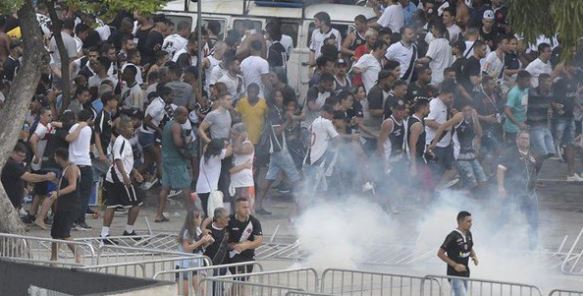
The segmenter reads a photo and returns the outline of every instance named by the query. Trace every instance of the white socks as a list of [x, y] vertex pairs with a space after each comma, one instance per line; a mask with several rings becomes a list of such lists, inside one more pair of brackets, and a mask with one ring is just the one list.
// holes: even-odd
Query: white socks
[[106, 226], [102, 226], [101, 235], [102, 238], [104, 238], [109, 235], [109, 231], [110, 227]]
[[126, 225], [125, 230], [128, 234], [132, 234], [130, 233], [134, 232], [134, 226], [132, 225]]

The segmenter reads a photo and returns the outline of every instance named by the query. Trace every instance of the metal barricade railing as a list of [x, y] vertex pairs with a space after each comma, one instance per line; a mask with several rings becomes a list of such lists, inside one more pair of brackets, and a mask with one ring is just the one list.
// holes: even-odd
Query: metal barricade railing
[[[229, 295], [241, 295], [264, 296], [285, 296], [288, 292], [293, 291], [301, 292], [301, 290], [297, 288], [249, 282], [238, 281], [230, 279], [216, 278], [207, 278], [203, 279], [196, 295], [218, 296]], [[220, 292], [217, 292], [217, 287], [224, 287]]]
[[142, 278], [151, 278], [161, 271], [170, 270], [174, 269], [184, 260], [198, 260], [202, 261], [203, 259], [199, 257], [184, 256], [182, 257], [175, 257], [129, 262], [106, 264], [91, 266], [85, 266], [77, 268], [78, 269], [93, 272], [97, 272], [101, 273]]
[[[114, 242], [117, 246], [156, 249], [158, 250], [173, 251], [178, 249], [177, 233], [154, 233], [150, 234], [146, 234], [134, 236], [111, 236], [107, 238]], [[84, 238], [79, 238], [73, 239], [76, 241], [90, 243], [97, 247], [103, 245], [101, 237], [88, 237]]]
[[290, 291], [285, 294], [285, 296], [336, 296], [331, 294], [318, 293], [312, 292], [294, 291]]
[[[9, 258], [23, 261], [27, 259], [32, 263], [48, 263], [51, 258], [51, 248], [54, 243], [57, 247], [57, 260], [66, 263], [76, 263], [92, 265], [97, 264], [96, 250], [92, 245], [88, 243], [65, 240], [59, 240], [48, 238], [43, 238], [4, 233], [0, 233], [0, 257]], [[69, 249], [74, 248], [74, 253]]]
[[163, 259], [175, 259], [185, 257], [190, 257], [193, 259], [199, 259], [203, 260], [203, 263], [207, 265], [212, 265], [212, 262], [209, 257], [192, 254], [179, 252], [145, 248], [127, 247], [112, 245], [102, 245], [97, 251], [97, 264], [102, 265], [108, 264], [125, 263], [149, 261]]
[[308, 292], [320, 292], [319, 278], [316, 270], [312, 268], [299, 268], [295, 269], [290, 269], [269, 271], [248, 273], [233, 275], [229, 275], [214, 277], [219, 279], [242, 280], [251, 283], [263, 284], [272, 286], [287, 287]]
[[573, 243], [564, 257], [560, 268], [563, 273], [571, 275], [583, 275], [583, 228], [582, 228], [573, 242]]
[[516, 296], [542, 296], [542, 292], [540, 288], [532, 285], [517, 283], [496, 281], [472, 278], [448, 276], [430, 275], [425, 276], [426, 284], [423, 290], [424, 295], [451, 295], [453, 289], [451, 284], [455, 281], [461, 281], [462, 284], [467, 286], [467, 295], [478, 296], [503, 296], [507, 295]]
[[424, 277], [384, 273], [342, 269], [326, 269], [322, 275], [320, 292], [338, 295], [402, 295], [420, 296], [423, 295], [423, 286], [426, 280]]
[[555, 289], [551, 291], [550, 291], [548, 295], [549, 296], [583, 296], [583, 289], [582, 291], [566, 290], [559, 289]]
[[178, 286], [178, 295], [193, 295], [194, 291], [199, 289], [199, 283], [201, 279], [209, 277], [218, 276], [225, 274], [228, 272], [234, 275], [244, 273], [244, 267], [251, 265], [253, 266], [253, 270], [261, 272], [263, 271], [263, 266], [257, 262], [243, 262], [241, 263], [236, 263], [220, 265], [197, 267], [178, 269], [171, 269], [157, 272], [152, 278], [158, 280], [176, 281]]

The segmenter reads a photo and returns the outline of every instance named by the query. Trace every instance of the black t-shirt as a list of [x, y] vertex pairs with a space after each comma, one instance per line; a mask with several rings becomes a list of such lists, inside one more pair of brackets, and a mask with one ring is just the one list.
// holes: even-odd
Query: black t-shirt
[[151, 27], [143, 31], [141, 28], [136, 31], [135, 38], [137, 38], [138, 42], [137, 45], [137, 49], [139, 50], [143, 57], [144, 50], [145, 48], [145, 44], [147, 37], [149, 33], [152, 29], [154, 27]]
[[383, 109], [384, 97], [384, 93], [382, 88], [377, 84], [371, 88], [367, 96], [369, 110], [374, 110]]
[[451, 232], [446, 238], [444, 242], [441, 247], [446, 253], [448, 257], [453, 261], [459, 264], [466, 266], [466, 271], [462, 272], [458, 272], [452, 267], [448, 265], [447, 268], [447, 275], [452, 276], [470, 277], [469, 263], [469, 259], [474, 244], [471, 232], [469, 232], [464, 236], [460, 231], [456, 229]]
[[408, 88], [407, 99], [409, 106], [413, 106], [414, 101], [415, 97], [425, 97], [429, 98], [433, 97], [436, 93], [431, 85], [424, 86], [420, 86], [416, 83], [411, 83]]
[[48, 158], [46, 162], [46, 168], [56, 168], [61, 169], [54, 160], [54, 155], [55, 151], [59, 148], [63, 148], [68, 149], [70, 143], [66, 141], [66, 137], [68, 134], [71, 126], [62, 126], [64, 127], [53, 129], [51, 132], [51, 137], [48, 138], [47, 145], [44, 154], [44, 156]]
[[108, 111], [102, 110], [97, 116], [95, 123], [95, 132], [99, 133], [103, 152], [107, 154], [107, 149], [110, 145], [112, 134], [112, 120]]
[[558, 103], [564, 106], [560, 109], [553, 109], [553, 118], [559, 118], [568, 119], [573, 118], [574, 104], [576, 99], [577, 93], [578, 79], [583, 79], [581, 73], [577, 73], [579, 74], [572, 78], [568, 78], [564, 76], [559, 77], [553, 85], [553, 92], [555, 95], [555, 100], [552, 102]]
[[270, 67], [283, 67], [285, 63], [287, 60], [287, 53], [284, 46], [278, 41], [274, 41], [271, 45], [268, 50], [267, 59], [268, 62]]
[[142, 65], [151, 64], [155, 62], [155, 54], [160, 50], [164, 40], [164, 36], [159, 32], [151, 30], [148, 34], [144, 42], [144, 46], [142, 54]]
[[534, 193], [537, 176], [542, 163], [539, 159], [535, 158], [534, 154], [530, 151], [526, 154], [522, 154], [519, 152], [517, 147], [512, 147], [503, 153], [498, 164], [503, 166], [507, 169], [505, 173], [505, 187], [509, 195], [518, 198], [527, 197]]
[[462, 80], [460, 81], [467, 91], [470, 93], [472, 92], [474, 87], [471, 82], [470, 77], [473, 76], [480, 76], [481, 72], [481, 66], [480, 61], [474, 56], [470, 56], [467, 60], [462, 72], [462, 77], [461, 75]]
[[360, 117], [360, 118], [364, 117], [362, 104], [358, 101], [357, 100], [353, 100], [353, 104], [351, 108], [346, 111], [347, 115], [349, 119], [356, 117]]
[[20, 207], [24, 196], [24, 182], [21, 178], [26, 171], [24, 165], [15, 161], [11, 158], [8, 158], [5, 165], [2, 170], [1, 175], [1, 181], [6, 193], [14, 207]]
[[3, 66], [3, 70], [2, 77], [4, 80], [11, 81], [16, 77], [17, 70], [20, 66], [20, 64], [19, 60], [8, 57]]
[[481, 39], [482, 40], [487, 43], [487, 44], [493, 52], [497, 47], [496, 41], [498, 34], [498, 33], [494, 27], [490, 33], [485, 33], [481, 27], [480, 31], [480, 35]]
[[279, 107], [275, 105], [271, 105], [269, 109], [268, 114], [268, 120], [272, 127], [270, 130], [269, 139], [270, 140], [269, 151], [274, 152], [280, 152], [283, 148], [283, 133], [278, 135], [275, 133], [275, 129], [283, 125], [286, 120], [284, 116], [284, 112], [283, 107]]
[[552, 93], [544, 94], [540, 92], [538, 88], [534, 89], [530, 89], [528, 98], [527, 113], [526, 123], [530, 126], [539, 126], [547, 124], [548, 116], [548, 111], [552, 98]]
[[[261, 225], [258, 219], [250, 215], [248, 220], [243, 222], [240, 221], [235, 218], [235, 215], [231, 215], [229, 223], [227, 229], [229, 236], [229, 243], [237, 243], [245, 241], [254, 241], [256, 238], [256, 236], [263, 236]], [[252, 260], [255, 254], [255, 249], [248, 249], [235, 256], [246, 258]]]
[[520, 61], [518, 55], [515, 53], [508, 53], [505, 55], [504, 62], [504, 67], [505, 69], [514, 70], [520, 69]]
[[464, 73], [464, 69], [467, 63], [467, 60], [469, 60], [465, 57], [459, 57], [461, 58], [457, 58], [452, 65], [451, 68], [453, 68], [456, 74], [456, 80], [459, 81], [464, 81], [464, 76], [463, 78]]
[[[495, 114], [500, 114], [499, 117], [503, 115], [505, 101], [498, 96], [493, 94], [494, 95], [489, 96], [482, 92], [476, 95], [476, 97], [473, 104], [478, 114], [484, 116], [489, 116]], [[501, 129], [501, 124], [492, 124], [481, 121], [480, 123], [485, 131], [497, 131]]]
[[210, 235], [213, 237], [214, 241], [213, 243], [206, 247], [204, 255], [210, 257], [214, 265], [222, 264], [226, 262], [227, 246], [228, 239], [226, 236], [226, 228], [220, 229], [216, 228], [210, 223], [206, 228], [210, 231]]

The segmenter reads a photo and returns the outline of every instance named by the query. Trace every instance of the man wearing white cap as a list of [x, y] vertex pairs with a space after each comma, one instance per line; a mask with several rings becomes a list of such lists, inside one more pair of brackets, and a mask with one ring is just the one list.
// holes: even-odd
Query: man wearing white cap
[[480, 29], [480, 39], [486, 42], [491, 50], [496, 50], [496, 41], [498, 33], [494, 28], [495, 20], [495, 13], [491, 10], [485, 10], [483, 16], [482, 21], [482, 25]]

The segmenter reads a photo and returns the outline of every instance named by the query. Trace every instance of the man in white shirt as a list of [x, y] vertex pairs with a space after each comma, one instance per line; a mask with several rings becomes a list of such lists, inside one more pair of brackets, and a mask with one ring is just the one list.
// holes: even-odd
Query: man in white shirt
[[481, 71], [483, 73], [485, 73], [491, 77], [495, 80], [502, 82], [504, 78], [503, 74], [505, 57], [507, 51], [508, 43], [508, 37], [504, 36], [500, 36], [496, 41], [498, 46], [495, 51], [489, 53], [482, 64]]
[[458, 40], [460, 35], [462, 32], [461, 28], [455, 23], [456, 13], [454, 8], [452, 7], [448, 7], [443, 11], [442, 18], [444, 24], [449, 34], [449, 38], [450, 42], [454, 42]]
[[351, 71], [357, 74], [362, 74], [362, 78], [365, 90], [368, 93], [375, 84], [378, 78], [378, 74], [382, 68], [382, 59], [384, 55], [388, 45], [381, 40], [377, 40], [373, 45], [370, 53], [362, 56], [352, 67]]
[[445, 38], [446, 28], [441, 22], [436, 22], [432, 28], [432, 32], [435, 39], [430, 42], [427, 52], [425, 57], [418, 59], [416, 63], [424, 64], [428, 63], [432, 71], [432, 85], [437, 86], [444, 80], [444, 70], [453, 63], [453, 56], [451, 47], [449, 44], [449, 40]]
[[[63, 23], [63, 28], [61, 34], [66, 51], [69, 59], [72, 60], [76, 59], [78, 54], [77, 50], [77, 46], [74, 37], [73, 39], [74, 21], [71, 19], [66, 19]], [[61, 64], [61, 57], [60, 57], [56, 42], [54, 36], [49, 43], [49, 51], [53, 60], [53, 64], [59, 68]]]
[[404, 13], [402, 5], [396, 0], [389, 0], [392, 4], [386, 8], [384, 10], [381, 16], [378, 20], [376, 24], [378, 26], [390, 29], [393, 33], [400, 32], [400, 30], [404, 25]]
[[310, 51], [310, 56], [309, 61], [310, 65], [314, 65], [316, 60], [321, 54], [321, 49], [326, 39], [334, 37], [336, 41], [336, 48], [340, 51], [341, 47], [342, 36], [338, 30], [332, 28], [331, 23], [331, 19], [328, 13], [324, 12], [318, 12], [314, 17], [314, 25], [315, 27], [311, 34], [309, 47]]
[[257, 40], [253, 40], [250, 45], [251, 55], [243, 60], [241, 63], [241, 70], [243, 74], [245, 85], [245, 87], [249, 86], [252, 83], [257, 83], [260, 87], [260, 97], [265, 97], [264, 95], [265, 85], [269, 78], [269, 66], [268, 61], [261, 57], [262, 46], [261, 41]]
[[410, 82], [412, 76], [414, 71], [415, 66], [415, 62], [417, 58], [417, 48], [413, 41], [415, 37], [416, 32], [414, 28], [410, 27], [404, 27], [401, 31], [401, 41], [393, 44], [387, 49], [386, 53], [385, 58], [389, 60], [393, 60], [399, 62], [400, 66], [400, 79], [405, 81]]
[[306, 172], [306, 180], [309, 185], [309, 189], [317, 190], [319, 189], [326, 190], [326, 177], [329, 173], [330, 168], [333, 164], [333, 156], [331, 153], [327, 153], [329, 150], [329, 145], [339, 137], [339, 135], [334, 126], [331, 120], [333, 117], [333, 107], [329, 105], [324, 105], [321, 109], [321, 116], [315, 119], [310, 126], [309, 130], [311, 137], [311, 145], [304, 161], [304, 164]]
[[232, 97], [235, 102], [244, 95], [246, 87], [245, 86], [243, 77], [240, 75], [241, 71], [240, 63], [239, 59], [233, 58], [229, 58], [228, 60], [226, 59], [223, 61], [228, 71], [216, 82], [221, 82], [225, 84], [229, 93]]
[[530, 63], [525, 69], [525, 70], [531, 74], [531, 84], [533, 88], [538, 87], [538, 78], [540, 74], [545, 73], [551, 75], [554, 80], [554, 78], [551, 74], [553, 71], [552, 66], [550, 60], [552, 54], [552, 50], [550, 45], [546, 43], [541, 43], [538, 48], [539, 57]]
[[[453, 102], [453, 94], [457, 86], [452, 81], [446, 81], [441, 86], [439, 96], [431, 100], [429, 105], [430, 113], [425, 119], [426, 143], [431, 143], [436, 133], [440, 126], [447, 122], [450, 116], [449, 111], [450, 107]], [[451, 170], [454, 160], [453, 155], [452, 134], [451, 130], [446, 130], [446, 131], [440, 140], [436, 143], [436, 148], [432, 151], [436, 158], [436, 162], [432, 163], [433, 176], [438, 180], [443, 176], [446, 171]]]
[[85, 219], [86, 212], [89, 208], [89, 201], [91, 193], [91, 189], [93, 184], [93, 172], [90, 154], [92, 131], [88, 124], [92, 121], [93, 113], [89, 110], [82, 110], [78, 116], [78, 123], [74, 124], [69, 130], [69, 133], [66, 137], [66, 141], [69, 142], [69, 161], [78, 166], [81, 172], [81, 177], [78, 189], [80, 200], [80, 206], [78, 215], [75, 221], [78, 230], [89, 230], [92, 228], [86, 224]]
[[177, 33], [167, 36], [164, 40], [162, 46], [162, 50], [163, 50], [169, 53], [169, 54], [173, 61], [175, 53], [182, 49], [186, 48], [188, 41], [188, 37], [190, 33], [190, 24], [185, 21], [181, 21], [177, 26]]
[[142, 202], [141, 196], [136, 193], [133, 183], [143, 181], [143, 177], [140, 174], [134, 167], [134, 157], [131, 144], [129, 140], [134, 134], [134, 128], [131, 121], [127, 120], [123, 120], [119, 122], [119, 129], [120, 135], [116, 138], [112, 149], [114, 162], [107, 171], [103, 187], [106, 207], [101, 234], [102, 241], [106, 244], [115, 244], [115, 241], [108, 239], [110, 227], [114, 217], [115, 209], [119, 207], [129, 208], [127, 220], [127, 224], [123, 233], [124, 236], [136, 236], [133, 226], [139, 213]]

